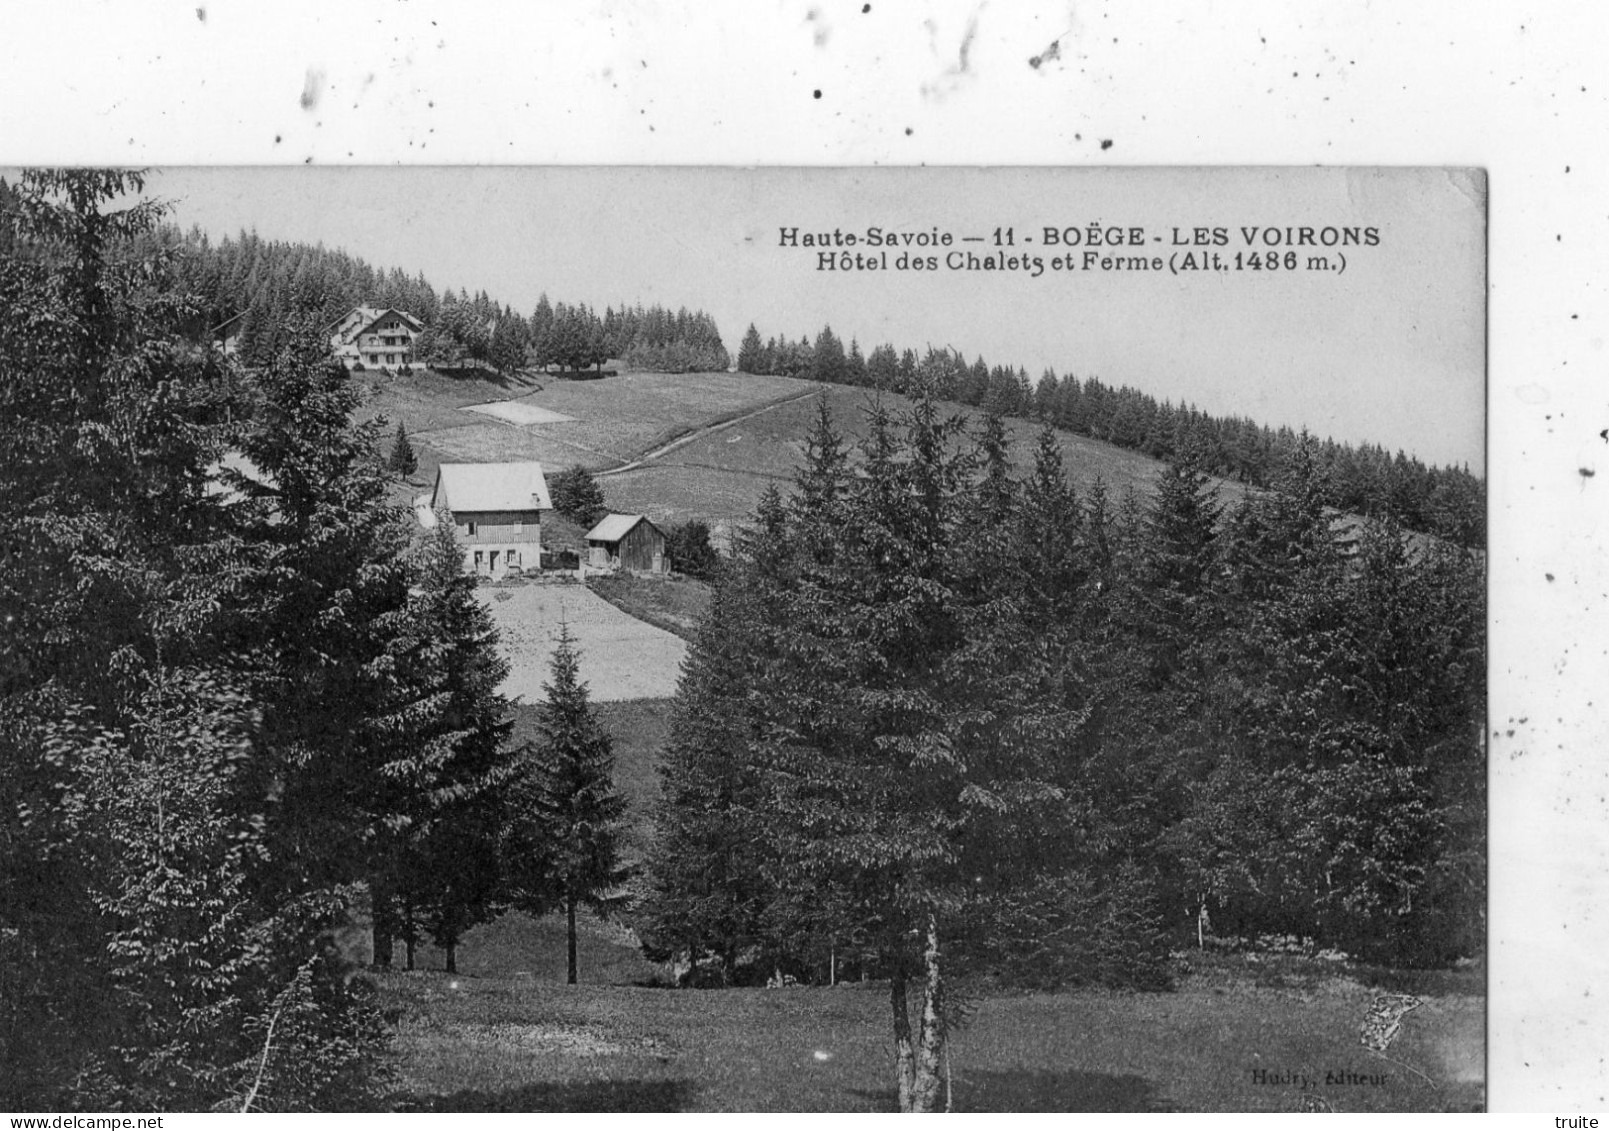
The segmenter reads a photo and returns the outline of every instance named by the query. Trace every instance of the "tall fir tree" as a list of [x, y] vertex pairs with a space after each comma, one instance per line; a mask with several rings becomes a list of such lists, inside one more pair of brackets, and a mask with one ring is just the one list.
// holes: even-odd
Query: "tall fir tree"
[[[986, 537], [977, 532], [976, 460], [955, 447], [961, 425], [921, 400], [897, 434], [886, 412], [873, 407], [857, 473], [846, 477], [842, 499], [825, 522], [796, 503], [789, 518], [800, 540], [795, 573], [778, 592], [756, 582], [756, 617], [768, 620], [768, 656], [752, 666], [759, 733], [751, 746], [765, 791], [764, 840], [774, 850], [772, 911], [805, 947], [818, 952], [848, 940], [889, 983], [901, 1110], [937, 1110], [942, 1059], [954, 1013], [945, 1001], [962, 955], [984, 946], [989, 903], [1037, 878], [1044, 856], [1020, 851], [1070, 823], [1060, 744], [1082, 726], [1082, 706], [1054, 679], [1050, 689], [1024, 665], [1029, 626], [1012, 618], [1013, 600], [986, 585], [988, 548], [1008, 539], [1000, 521]], [[918, 1019], [913, 1026], [908, 991], [913, 978], [919, 983]], [[806, 465], [802, 487], [821, 472]], [[813, 893], [809, 902], [789, 898], [800, 889]], [[833, 497], [811, 484], [816, 498]]]
[[389, 468], [404, 480], [410, 479], [417, 470], [418, 464], [417, 457], [406, 433], [405, 425], [399, 421], [388, 462]]
[[148, 202], [112, 209], [142, 191], [141, 177], [112, 170], [25, 173], [0, 276], [7, 314], [0, 344], [1, 545], [0, 598], [8, 630], [0, 645], [0, 781], [9, 864], [0, 880], [0, 960], [8, 984], [0, 999], [0, 1093], [16, 1107], [319, 1110], [370, 1105], [383, 1036], [365, 987], [323, 942], [348, 894], [319, 876], [286, 877], [273, 858], [272, 792], [291, 783], [264, 770], [261, 678], [275, 651], [271, 631], [256, 615], [272, 547], [265, 529], [241, 521], [224, 459], [259, 408], [254, 392], [218, 355], [184, 340], [197, 305], [182, 290], [166, 251], [145, 241], [160, 209]]
[[[691, 646], [673, 700], [669, 737], [660, 764], [661, 798], [654, 811], [654, 838], [647, 868], [648, 894], [634, 914], [647, 957], [658, 962], [684, 958], [692, 978], [699, 979], [708, 958], [717, 962], [720, 981], [727, 985], [736, 978], [739, 954], [763, 940], [762, 917], [770, 896], [758, 819], [764, 796], [747, 748], [754, 732], [745, 669], [756, 657], [748, 589], [735, 579], [715, 587], [709, 612]], [[763, 517], [755, 536], [762, 536], [767, 527]], [[746, 560], [727, 569], [748, 569]]]
[[497, 650], [498, 633], [487, 610], [474, 596], [475, 578], [463, 570], [463, 551], [444, 513], [416, 553], [407, 632], [392, 651], [408, 678], [402, 693], [409, 705], [393, 717], [397, 725], [381, 778], [394, 794], [370, 886], [374, 910], [376, 962], [390, 965], [392, 936], [400, 932], [407, 943], [410, 970], [414, 943], [422, 927], [445, 953], [448, 972], [456, 972], [456, 947], [466, 930], [494, 913], [501, 888], [499, 842], [508, 818], [506, 789], [517, 776], [519, 754], [509, 743], [513, 725], [508, 702], [497, 690], [509, 668]]
[[758, 332], [754, 324], [750, 324], [740, 345], [737, 361], [738, 372], [750, 374], [761, 374], [765, 373], [764, 350]]
[[844, 383], [846, 376], [846, 359], [842, 342], [829, 327], [824, 326], [816, 338], [811, 356], [811, 376], [814, 380], [836, 384]]
[[598, 719], [579, 674], [579, 656], [566, 624], [561, 626], [538, 714], [536, 738], [526, 747], [521, 775], [511, 791], [515, 826], [508, 835], [509, 889], [514, 905], [536, 915], [559, 909], [566, 915], [568, 983], [578, 982], [577, 911], [582, 905], [604, 914], [615, 908], [617, 892], [631, 874], [621, 857], [626, 801], [615, 789], [612, 741]]

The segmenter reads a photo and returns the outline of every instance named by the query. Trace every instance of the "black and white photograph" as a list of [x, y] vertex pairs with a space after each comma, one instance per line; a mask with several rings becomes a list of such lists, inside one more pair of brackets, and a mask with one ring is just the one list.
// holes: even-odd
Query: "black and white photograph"
[[6, 770], [5, 1107], [148, 1111], [1470, 1111], [1484, 1108], [1486, 943], [1485, 176], [1473, 169], [174, 168], [15, 169], [4, 178], [3, 473]]
[[1486, 1112], [1578, 1129], [1604, 1119], [1609, 783], [1602, 691], [1609, 652], [1603, 284], [1607, 9], [1575, 0], [1508, 5], [1050, 0], [587, 2], [0, 0], [0, 1122], [52, 1131], [191, 1129], [243, 1111], [298, 1125], [529, 1114], [587, 1127], [608, 1113], [1097, 1113], [1343, 1113]]

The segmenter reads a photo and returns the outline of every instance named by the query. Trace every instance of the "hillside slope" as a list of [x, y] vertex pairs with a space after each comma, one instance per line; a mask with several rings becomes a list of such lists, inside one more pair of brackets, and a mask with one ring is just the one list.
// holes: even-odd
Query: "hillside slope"
[[[431, 484], [439, 462], [536, 459], [555, 470], [578, 463], [599, 473], [641, 462], [599, 478], [609, 506], [616, 511], [645, 514], [662, 525], [698, 518], [709, 523], [719, 544], [750, 515], [768, 484], [786, 490], [803, 458], [805, 437], [816, 416], [818, 396], [825, 398], [840, 429], [851, 444], [865, 435], [871, 394], [859, 388], [822, 385], [794, 378], [722, 373], [679, 374], [639, 373], [588, 381], [524, 378], [453, 377], [426, 372], [368, 379], [365, 415], [405, 424], [420, 462], [411, 491]], [[1082, 491], [1099, 475], [1115, 501], [1128, 489], [1146, 493], [1163, 465], [1139, 453], [1070, 433], [1056, 433], [1068, 474]], [[1040, 425], [1028, 420], [1007, 420], [1013, 460], [1021, 468], [1028, 467]], [[543, 423], [513, 423], [476, 410], [499, 402], [516, 410], [505, 415], [549, 418]], [[984, 414], [972, 407], [944, 405], [976, 429]], [[884, 393], [882, 402], [897, 416], [912, 404], [906, 397]], [[1225, 500], [1237, 499], [1244, 489], [1239, 483], [1223, 483]]]

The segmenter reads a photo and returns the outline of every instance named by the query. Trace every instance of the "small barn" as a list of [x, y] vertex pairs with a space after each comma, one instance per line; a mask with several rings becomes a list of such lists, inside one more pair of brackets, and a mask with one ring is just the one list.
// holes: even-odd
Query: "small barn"
[[587, 568], [602, 570], [623, 570], [659, 574], [669, 572], [665, 535], [643, 515], [609, 514], [585, 535], [588, 551]]
[[440, 465], [428, 509], [449, 511], [464, 550], [466, 571], [499, 579], [512, 569], [533, 570], [540, 568], [541, 511], [553, 509], [541, 465], [533, 461]]

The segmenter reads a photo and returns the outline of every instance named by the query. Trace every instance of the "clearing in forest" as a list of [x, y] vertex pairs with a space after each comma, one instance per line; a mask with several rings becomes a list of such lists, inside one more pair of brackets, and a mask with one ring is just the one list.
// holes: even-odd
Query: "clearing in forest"
[[673, 695], [687, 646], [679, 637], [628, 615], [579, 584], [538, 583], [526, 581], [479, 588], [477, 594], [490, 611], [500, 633], [500, 651], [510, 663], [510, 674], [500, 689], [507, 697], [529, 704], [540, 702], [560, 624], [567, 623], [580, 653], [580, 671], [594, 702], [668, 698]]

